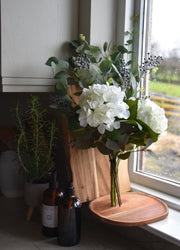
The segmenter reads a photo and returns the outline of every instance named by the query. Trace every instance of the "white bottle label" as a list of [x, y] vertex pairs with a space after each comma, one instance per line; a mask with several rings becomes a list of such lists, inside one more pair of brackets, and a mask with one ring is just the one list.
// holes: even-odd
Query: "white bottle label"
[[58, 206], [50, 206], [43, 204], [42, 207], [42, 222], [43, 226], [51, 228], [53, 228], [57, 227], [58, 223]]

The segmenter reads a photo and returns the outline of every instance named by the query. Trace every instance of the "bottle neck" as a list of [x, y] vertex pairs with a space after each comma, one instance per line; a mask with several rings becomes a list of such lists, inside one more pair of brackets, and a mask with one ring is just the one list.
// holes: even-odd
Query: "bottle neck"
[[56, 173], [55, 172], [53, 173], [52, 174], [50, 178], [49, 185], [50, 190], [51, 189], [56, 189]]
[[67, 188], [66, 191], [67, 196], [74, 196], [74, 188], [75, 187], [71, 186]]

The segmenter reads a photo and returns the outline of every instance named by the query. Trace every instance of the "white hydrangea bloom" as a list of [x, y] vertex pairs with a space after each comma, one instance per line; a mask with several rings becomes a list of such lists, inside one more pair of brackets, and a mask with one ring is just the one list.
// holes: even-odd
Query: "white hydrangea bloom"
[[168, 127], [168, 121], [165, 115], [165, 113], [164, 109], [160, 107], [152, 101], [150, 99], [146, 99], [144, 100], [139, 100], [138, 105], [137, 118], [145, 123], [155, 132], [160, 134], [161, 135], [165, 135]]
[[130, 115], [129, 111], [129, 107], [123, 100], [125, 96], [125, 92], [121, 91], [121, 87], [111, 86], [110, 87], [108, 83], [103, 85], [99, 84], [94, 84], [88, 88], [84, 88], [82, 93], [80, 97], [80, 108], [77, 112], [79, 116], [80, 125], [84, 127], [88, 125], [92, 127], [97, 127], [100, 134], [104, 134], [105, 130], [111, 131], [120, 127], [120, 122], [115, 119], [120, 118], [127, 119]]

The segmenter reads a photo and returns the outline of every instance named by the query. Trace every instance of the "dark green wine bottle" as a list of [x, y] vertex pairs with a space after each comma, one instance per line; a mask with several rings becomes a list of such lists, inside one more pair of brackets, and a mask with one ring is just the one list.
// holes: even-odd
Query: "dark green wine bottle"
[[59, 245], [64, 246], [72, 246], [78, 244], [80, 240], [81, 228], [81, 203], [79, 199], [74, 195], [74, 188], [71, 182], [70, 184], [65, 190], [65, 196], [62, 200], [58, 206], [58, 241]]

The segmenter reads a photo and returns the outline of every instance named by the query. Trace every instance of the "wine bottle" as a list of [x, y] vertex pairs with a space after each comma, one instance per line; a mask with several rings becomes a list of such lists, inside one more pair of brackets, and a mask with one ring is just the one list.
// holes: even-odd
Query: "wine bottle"
[[57, 235], [59, 245], [64, 246], [72, 246], [78, 244], [80, 240], [81, 222], [81, 203], [79, 199], [74, 195], [74, 188], [71, 182], [70, 184], [65, 190], [65, 195], [62, 201], [58, 206], [58, 237]]
[[51, 173], [49, 184], [49, 188], [48, 189], [44, 191], [43, 195], [42, 206], [42, 231], [45, 236], [52, 237], [57, 236], [58, 215], [58, 207], [56, 204], [56, 173]]

